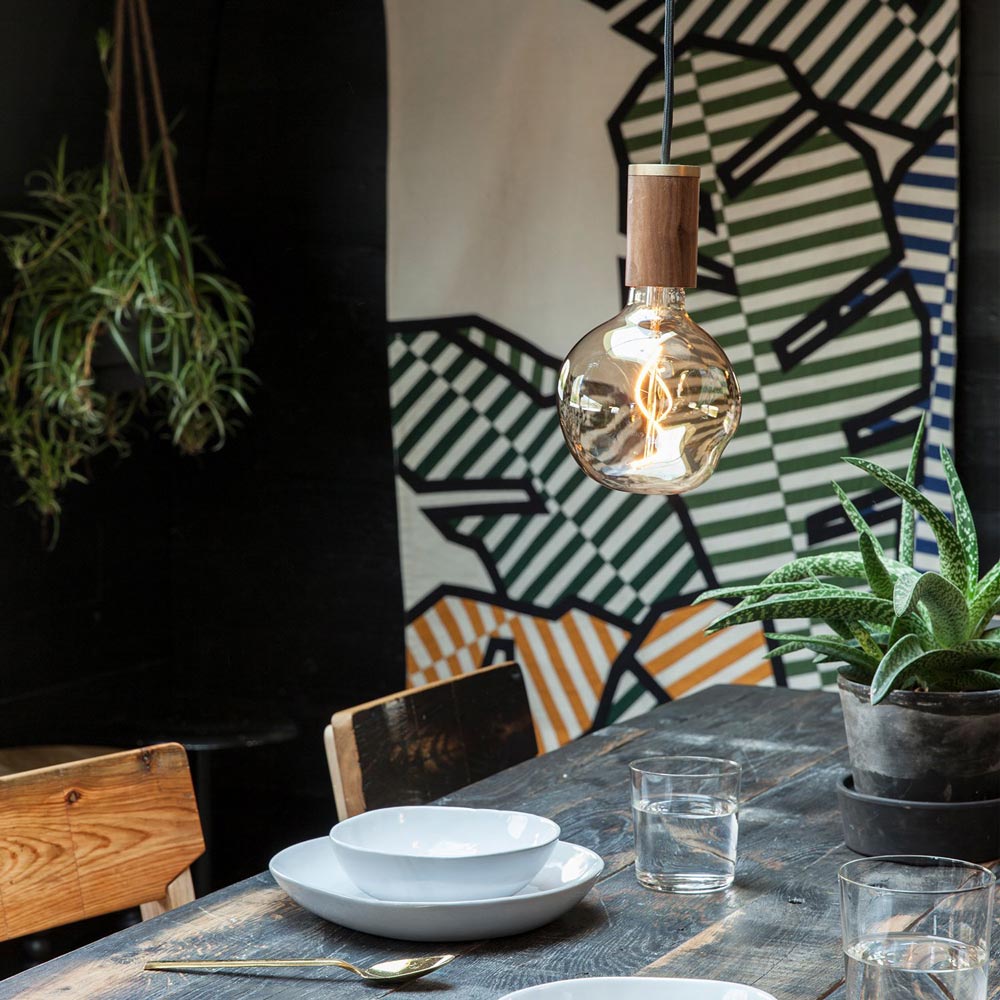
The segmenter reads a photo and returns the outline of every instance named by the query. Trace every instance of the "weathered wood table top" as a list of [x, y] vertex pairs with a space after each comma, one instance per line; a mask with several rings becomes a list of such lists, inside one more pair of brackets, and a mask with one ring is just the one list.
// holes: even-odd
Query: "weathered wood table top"
[[[581, 976], [622, 975], [711, 978], [752, 984], [783, 1000], [834, 1000], [842, 995], [843, 962], [840, 944], [837, 868], [854, 856], [844, 846], [835, 790], [836, 776], [848, 766], [838, 699], [827, 693], [720, 685], [606, 729], [449, 796], [445, 803], [525, 809], [559, 821], [564, 839], [595, 849], [607, 862], [602, 878], [584, 901], [557, 922], [520, 936], [481, 942], [434, 945], [397, 942], [348, 931], [317, 918], [290, 900], [265, 873], [0, 983], [0, 997], [220, 1000], [231, 998], [368, 998], [421, 993], [472, 1000], [496, 1000], [507, 992], [538, 983]], [[644, 889], [634, 880], [628, 761], [650, 753], [697, 754], [730, 757], [745, 765], [736, 882], [730, 890], [701, 896], [666, 895]], [[458, 952], [460, 959], [429, 978], [393, 988], [367, 986], [336, 970], [248, 970], [205, 973], [143, 972], [144, 961], [189, 958], [345, 957], [357, 963], [445, 951]]]

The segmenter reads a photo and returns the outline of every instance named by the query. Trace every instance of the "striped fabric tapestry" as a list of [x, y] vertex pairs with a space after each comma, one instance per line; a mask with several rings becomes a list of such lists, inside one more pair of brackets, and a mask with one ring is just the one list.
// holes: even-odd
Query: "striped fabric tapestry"
[[[769, 662], [762, 627], [748, 624], [707, 638], [702, 630], [725, 606], [690, 604], [706, 588], [755, 580], [792, 557], [855, 545], [854, 535], [829, 485], [836, 478], [890, 549], [900, 513], [890, 494], [839, 459], [860, 453], [902, 474], [919, 415], [930, 415], [921, 488], [947, 510], [939, 447], [951, 443], [957, 229], [956, 90], [958, 0], [677, 0], [673, 161], [701, 166], [699, 286], [688, 294], [689, 311], [726, 349], [741, 380], [743, 424], [708, 484], [683, 497], [636, 496], [604, 489], [583, 476], [562, 441], [554, 388], [562, 357], [582, 335], [620, 309], [625, 179], [628, 164], [658, 161], [663, 94], [662, 0], [385, 0], [389, 52], [388, 347], [410, 684], [421, 684], [513, 657], [523, 665], [543, 748], [715, 682], [831, 686], [835, 673], [795, 654]], [[933, 540], [921, 526], [917, 556], [927, 566], [936, 558]]]

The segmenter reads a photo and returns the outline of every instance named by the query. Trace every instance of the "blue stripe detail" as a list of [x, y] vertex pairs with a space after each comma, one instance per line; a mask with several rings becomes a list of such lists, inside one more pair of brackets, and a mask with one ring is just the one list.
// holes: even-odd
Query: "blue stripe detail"
[[913, 204], [906, 202], [894, 202], [895, 211], [898, 216], [945, 222], [951, 224], [953, 223], [955, 214], [953, 210], [945, 208], [938, 208], [930, 206]]
[[939, 240], [913, 235], [903, 235], [903, 248], [944, 254], [948, 254], [950, 250], [950, 245], [947, 241]]
[[906, 175], [903, 182], [905, 184], [911, 184], [924, 187], [951, 190], [957, 190], [957, 181], [955, 177], [942, 176], [915, 172]]

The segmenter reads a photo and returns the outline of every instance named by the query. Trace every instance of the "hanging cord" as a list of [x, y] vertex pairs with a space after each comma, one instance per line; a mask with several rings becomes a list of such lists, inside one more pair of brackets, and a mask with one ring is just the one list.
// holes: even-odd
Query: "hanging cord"
[[139, 130], [140, 146], [143, 164], [148, 161], [150, 153], [150, 142], [144, 78], [135, 0], [129, 0], [127, 8], [135, 93], [136, 109]]
[[122, 50], [124, 35], [124, 0], [116, 0], [114, 12], [112, 63], [109, 85], [109, 97], [108, 116], [105, 137], [105, 162], [109, 164], [109, 182], [113, 197], [125, 180], [125, 171], [121, 143], [122, 93]]
[[171, 209], [174, 215], [181, 217], [182, 212], [178, 186], [173, 161], [173, 150], [170, 142], [169, 131], [164, 109], [147, 4], [146, 0], [135, 0], [137, 14], [146, 60], [148, 76], [154, 111], [161, 142], [164, 167]]
[[665, 0], [665, 11], [663, 36], [664, 58], [664, 108], [660, 164], [666, 164], [670, 162], [671, 145], [671, 135], [673, 120], [673, 73], [674, 51], [674, 0]]

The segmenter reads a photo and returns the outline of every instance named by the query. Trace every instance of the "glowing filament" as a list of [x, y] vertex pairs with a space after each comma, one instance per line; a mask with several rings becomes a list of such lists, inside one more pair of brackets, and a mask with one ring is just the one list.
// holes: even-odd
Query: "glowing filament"
[[666, 423], [674, 408], [674, 398], [660, 371], [661, 354], [657, 354], [654, 358], [646, 362], [640, 371], [634, 389], [634, 396], [637, 408], [646, 420], [644, 440], [643, 464], [656, 456], [661, 433], [666, 429]]

